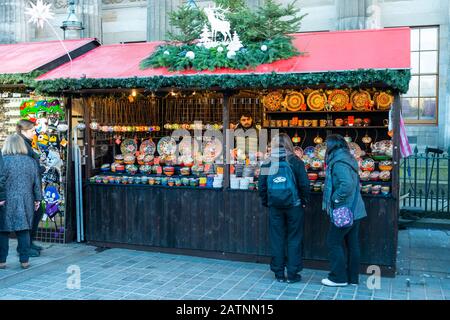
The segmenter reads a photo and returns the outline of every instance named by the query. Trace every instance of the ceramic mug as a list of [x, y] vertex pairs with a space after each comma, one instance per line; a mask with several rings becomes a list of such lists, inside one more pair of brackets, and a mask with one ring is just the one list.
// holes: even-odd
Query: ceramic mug
[[312, 127], [317, 127], [318, 125], [318, 120], [316, 119], [312, 120], [311, 123]]
[[323, 119], [321, 119], [319, 123], [319, 126], [322, 127], [326, 127], [327, 125], [327, 120]]

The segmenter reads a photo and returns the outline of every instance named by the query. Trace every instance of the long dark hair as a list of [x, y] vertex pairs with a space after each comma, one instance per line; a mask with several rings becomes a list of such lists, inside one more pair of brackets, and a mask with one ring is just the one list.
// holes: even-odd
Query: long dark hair
[[342, 135], [336, 134], [332, 134], [326, 138], [327, 151], [326, 152], [326, 162], [328, 162], [330, 158], [330, 157], [335, 151], [340, 150], [344, 150], [350, 154], [350, 150], [348, 145], [347, 142]]

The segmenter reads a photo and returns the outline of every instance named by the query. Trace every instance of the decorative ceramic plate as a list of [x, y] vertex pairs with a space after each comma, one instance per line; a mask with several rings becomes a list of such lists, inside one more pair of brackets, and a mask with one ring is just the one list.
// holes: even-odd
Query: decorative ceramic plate
[[304, 155], [310, 157], [308, 158], [313, 158], [314, 156], [315, 151], [315, 147], [311, 146], [309, 146], [304, 149]]
[[263, 97], [262, 102], [268, 111], [277, 111], [281, 108], [281, 104], [283, 101], [283, 96], [281, 92], [279, 91], [273, 91]]
[[294, 91], [287, 94], [284, 101], [282, 104], [284, 107], [290, 111], [299, 111], [304, 103], [305, 103], [305, 99], [302, 93]]
[[364, 111], [368, 102], [369, 104], [371, 100], [370, 92], [362, 90], [360, 91], [354, 91], [351, 96], [351, 101], [355, 110]]
[[171, 137], [167, 136], [162, 138], [161, 138], [157, 146], [157, 150], [160, 155], [173, 155], [176, 153], [176, 149], [177, 145], [175, 140]]
[[328, 98], [328, 102], [333, 105], [333, 111], [341, 111], [345, 109], [350, 100], [348, 95], [345, 91], [341, 90], [333, 90], [331, 94], [330, 94]]
[[379, 110], [388, 110], [392, 104], [394, 100], [394, 97], [386, 92], [379, 92], [381, 93], [377, 93], [376, 96], [375, 100]]
[[204, 161], [210, 163], [217, 159], [222, 153], [223, 148], [222, 143], [219, 139], [213, 139], [208, 141], [204, 144], [203, 153], [203, 157]]
[[294, 152], [297, 157], [301, 159], [302, 159], [302, 158], [304, 154], [304, 152], [302, 148], [298, 146], [295, 146], [294, 148]]
[[121, 144], [120, 151], [121, 149], [122, 154], [135, 154], [137, 150], [137, 146], [135, 141], [133, 140], [135, 139], [125, 139]]
[[350, 149], [350, 153], [357, 159], [361, 157], [361, 153], [362, 151], [358, 144], [354, 142], [351, 142], [348, 144]]
[[151, 140], [146, 140], [142, 142], [140, 146], [140, 150], [141, 154], [147, 155], [148, 154], [152, 155], [154, 154], [156, 150], [156, 146], [154, 142], [150, 139]]
[[326, 143], [320, 143], [322, 144], [318, 144], [315, 148], [315, 152], [314, 153], [316, 158], [321, 159], [319, 160], [324, 160], [325, 158], [327, 148]]
[[308, 96], [307, 100], [307, 104], [309, 108], [313, 111], [320, 111], [324, 109], [327, 101], [326, 95], [322, 92], [319, 90], [315, 90]]

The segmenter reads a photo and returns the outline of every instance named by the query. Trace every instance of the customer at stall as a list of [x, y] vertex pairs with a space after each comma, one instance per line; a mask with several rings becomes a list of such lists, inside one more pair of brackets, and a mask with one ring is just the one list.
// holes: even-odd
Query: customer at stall
[[271, 158], [262, 165], [259, 180], [259, 194], [262, 201], [262, 205], [269, 208], [269, 229], [272, 257], [270, 266], [278, 282], [286, 282], [285, 269], [287, 269], [287, 283], [301, 282], [301, 276], [299, 272], [303, 269], [302, 256], [302, 245], [304, 225], [304, 210], [309, 200], [309, 183], [303, 161], [295, 156], [291, 139], [287, 134], [282, 133], [273, 138], [271, 144]]
[[[41, 181], [42, 179], [41, 175], [45, 172], [45, 167], [40, 165], [40, 157], [37, 152], [35, 152], [32, 146], [32, 142], [36, 135], [35, 124], [31, 121], [23, 119], [17, 123], [16, 132], [22, 137], [25, 142], [27, 149], [27, 155], [34, 159], [39, 169], [40, 179]], [[40, 255], [40, 251], [44, 248], [33, 243], [36, 236], [40, 220], [42, 219], [44, 212], [41, 206], [40, 206], [33, 216], [33, 222], [30, 237], [31, 244], [29, 253], [30, 257], [37, 257]]]
[[22, 268], [29, 268], [30, 231], [32, 227], [34, 212], [38, 209], [42, 199], [40, 178], [38, 168], [35, 161], [27, 155], [28, 151], [23, 138], [17, 134], [13, 134], [6, 139], [2, 152], [4, 162], [2, 171], [5, 181], [5, 200], [3, 211], [0, 217], [0, 268], [5, 268], [9, 247], [9, 234], [14, 231], [17, 237], [19, 257]]
[[3, 212], [1, 210], [3, 209], [2, 207], [4, 206], [6, 198], [5, 185], [5, 181], [6, 179], [4, 175], [4, 168], [3, 159], [1, 151], [0, 150], [0, 216]]
[[[322, 284], [328, 286], [346, 286], [348, 283], [357, 285], [359, 281], [360, 257], [359, 234], [360, 220], [367, 216], [365, 206], [360, 193], [358, 167], [358, 163], [351, 154], [347, 143], [341, 135], [334, 134], [329, 136], [326, 140], [327, 147], [326, 158], [327, 169], [322, 207], [330, 217], [330, 223], [327, 240], [331, 270], [327, 278], [322, 280]], [[348, 224], [339, 224], [336, 217], [347, 215], [351, 217]], [[348, 255], [347, 257], [344, 250], [344, 242]]]
[[254, 157], [255, 161], [258, 154], [258, 135], [259, 133], [254, 122], [252, 114], [248, 111], [244, 111], [240, 117], [239, 124], [234, 128], [235, 140], [235, 157], [239, 160], [243, 160], [248, 159]]

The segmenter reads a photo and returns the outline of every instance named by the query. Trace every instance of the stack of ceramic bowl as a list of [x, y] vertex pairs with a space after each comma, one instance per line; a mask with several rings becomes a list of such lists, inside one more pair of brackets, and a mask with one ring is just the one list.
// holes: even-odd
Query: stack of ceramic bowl
[[218, 175], [214, 177], [213, 186], [213, 188], [222, 188], [223, 184], [223, 175]]
[[230, 177], [230, 188], [233, 189], [239, 189], [240, 187], [240, 179], [235, 177]]

